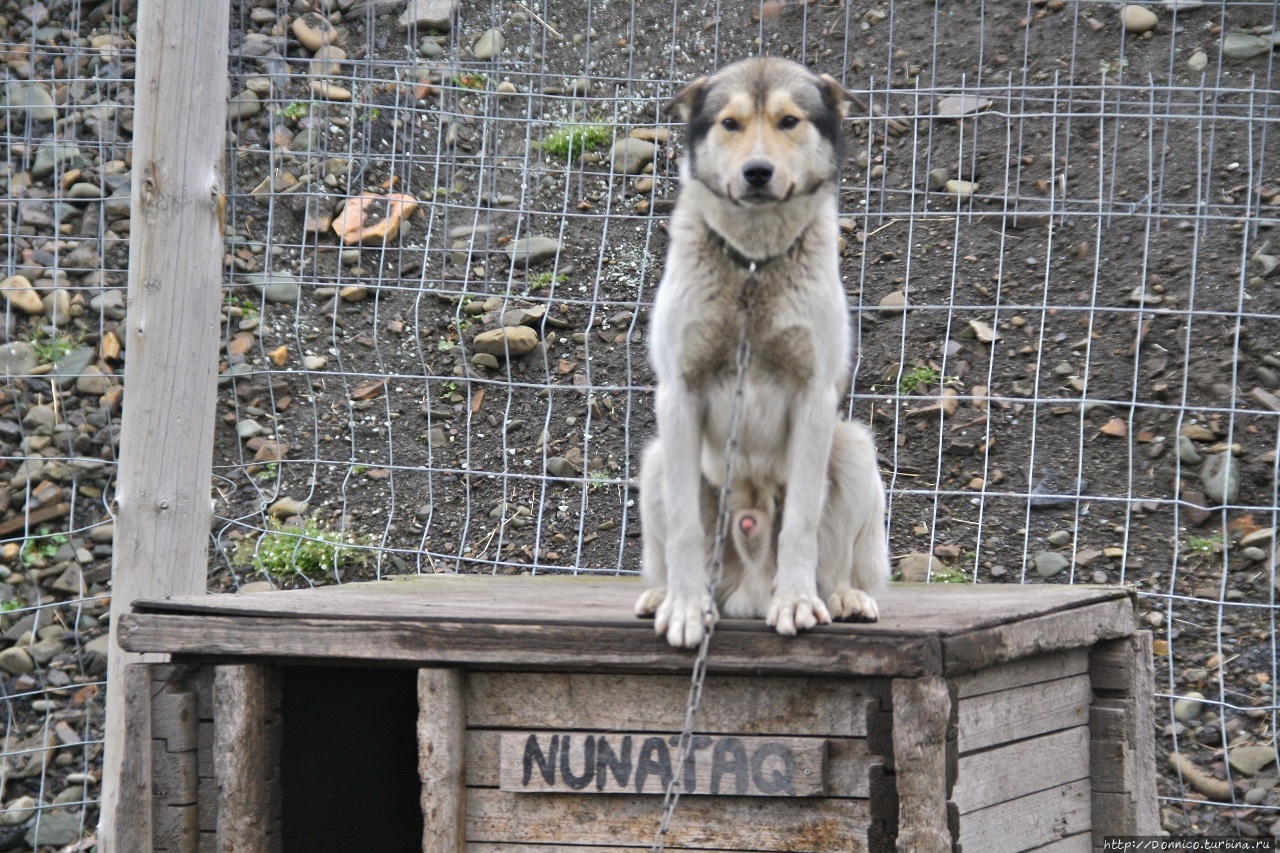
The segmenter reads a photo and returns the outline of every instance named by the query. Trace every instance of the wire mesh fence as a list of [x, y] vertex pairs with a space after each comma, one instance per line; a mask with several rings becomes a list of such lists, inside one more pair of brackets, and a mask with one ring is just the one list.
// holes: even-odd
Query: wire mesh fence
[[[901, 576], [938, 582], [1134, 584], [1144, 622], [1156, 632], [1162, 819], [1172, 833], [1269, 834], [1276, 822], [1275, 566], [1280, 399], [1280, 158], [1277, 154], [1276, 7], [1272, 2], [1152, 3], [1147, 16], [1106, 3], [667, 3], [233, 2], [227, 140], [227, 246], [209, 587], [335, 583], [409, 572], [637, 571], [640, 527], [634, 489], [640, 452], [653, 429], [646, 317], [662, 268], [681, 144], [663, 105], [681, 84], [730, 60], [761, 53], [796, 58], [838, 78], [871, 106], [848, 124], [842, 197], [842, 269], [859, 333], [848, 413], [873, 425], [890, 494], [889, 530]], [[0, 425], [4, 477], [6, 726], [3, 839], [57, 846], [93, 826], [101, 722], [102, 632], [109, 561], [112, 454], [118, 421], [128, 206], [133, 2], [12, 4], [5, 15], [5, 396]]]

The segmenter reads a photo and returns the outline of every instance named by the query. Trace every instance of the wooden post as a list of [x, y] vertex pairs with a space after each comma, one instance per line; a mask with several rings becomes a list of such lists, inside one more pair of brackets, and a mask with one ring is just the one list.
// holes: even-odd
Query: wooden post
[[1095, 844], [1108, 835], [1131, 835], [1154, 836], [1160, 832], [1156, 778], [1154, 735], [1154, 671], [1151, 632], [1141, 631], [1131, 636], [1095, 645], [1090, 653], [1090, 676], [1094, 697], [1090, 710], [1092, 817]]
[[218, 795], [217, 830], [217, 853], [267, 853], [270, 822], [268, 811], [267, 780], [272, 771], [267, 743], [266, 721], [271, 709], [267, 670], [263, 665], [223, 665], [216, 668], [214, 684], [214, 761]]
[[951, 853], [953, 846], [947, 809], [948, 787], [947, 730], [951, 716], [951, 701], [946, 682], [939, 676], [913, 679], [896, 679], [892, 682], [894, 771], [899, 799], [897, 849], [900, 853]]
[[119, 620], [135, 599], [204, 592], [206, 580], [207, 544], [211, 519], [210, 482], [215, 405], [223, 233], [222, 171], [227, 93], [227, 39], [230, 3], [195, 3], [184, 0], [143, 0], [139, 3], [129, 269], [125, 385], [113, 568], [106, 730], [99, 849], [105, 853], [139, 853], [140, 849], [122, 844], [127, 822], [136, 816], [138, 804], [125, 801], [137, 784], [126, 775], [126, 714], [146, 711], [126, 707], [125, 668], [141, 658], [120, 650], [116, 635]]
[[418, 741], [424, 827], [423, 850], [441, 853], [462, 853], [466, 848], [465, 835], [466, 813], [465, 761], [465, 676], [462, 670], [454, 668], [424, 668], [419, 671], [418, 690], [419, 706]]

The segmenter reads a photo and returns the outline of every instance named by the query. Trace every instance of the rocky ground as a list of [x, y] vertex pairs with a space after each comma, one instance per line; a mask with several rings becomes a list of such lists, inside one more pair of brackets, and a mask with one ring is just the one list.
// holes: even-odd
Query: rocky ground
[[[860, 333], [851, 413], [873, 424], [891, 494], [891, 546], [903, 577], [961, 581], [1133, 583], [1141, 593], [1142, 619], [1156, 632], [1164, 825], [1172, 832], [1256, 835], [1280, 831], [1274, 741], [1274, 554], [1280, 366], [1280, 173], [1266, 122], [1280, 108], [1270, 4], [1155, 2], [1145, 9], [1036, 0], [1024, 6], [890, 3], [460, 4], [444, 0], [233, 2], [228, 120], [228, 231], [210, 588], [327, 583], [409, 571], [636, 570], [638, 558], [634, 478], [653, 420], [643, 335], [661, 268], [680, 143], [659, 107], [682, 81], [756, 51], [800, 58], [862, 90], [872, 110], [852, 123], [842, 197], [843, 271]], [[4, 254], [0, 405], [0, 619], [6, 719], [0, 850], [58, 849], [92, 831], [100, 753], [103, 657], [112, 534], [109, 512], [122, 390], [135, 3], [31, 2], [0, 3], [8, 155], [0, 170]], [[559, 150], [577, 124], [590, 150]]]

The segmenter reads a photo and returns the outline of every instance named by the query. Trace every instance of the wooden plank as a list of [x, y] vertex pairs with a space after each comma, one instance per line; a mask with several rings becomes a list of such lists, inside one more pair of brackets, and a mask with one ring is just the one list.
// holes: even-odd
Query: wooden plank
[[[667, 837], [669, 846], [676, 849], [766, 851], [773, 853], [866, 853], [870, 805], [863, 800], [711, 797], [681, 799]], [[571, 844], [644, 848], [651, 844], [661, 815], [652, 797], [589, 797], [559, 794], [514, 794], [491, 789], [468, 789], [467, 832], [468, 844], [509, 842], [557, 844], [564, 851]]]
[[140, 848], [121, 844], [130, 815], [120, 812], [122, 792], [133, 784], [125, 775], [128, 713], [123, 673], [134, 658], [118, 646], [118, 622], [135, 599], [204, 592], [212, 506], [209, 497], [212, 457], [224, 237], [222, 179], [225, 138], [229, 4], [162, 0], [141, 0], [138, 9], [128, 286], [129, 314], [119, 472], [115, 495], [116, 534], [113, 553], [111, 619], [99, 847], [104, 853], [136, 853]]
[[681, 736], [648, 732], [600, 732], [562, 731], [506, 732], [499, 737], [500, 789], [515, 793], [570, 793], [627, 795], [665, 795], [669, 781], [677, 775], [682, 781], [680, 792], [686, 796], [719, 795], [785, 797], [812, 797], [825, 795], [827, 742], [820, 738], [757, 737], [693, 735], [683, 770], [673, 767]]
[[1094, 853], [1091, 833], [1085, 832], [1057, 840], [1036, 848], [1028, 853]]
[[959, 749], [962, 757], [967, 753], [995, 745], [1087, 724], [1091, 694], [1088, 676], [1084, 675], [964, 699], [959, 701]]
[[953, 840], [947, 822], [947, 730], [951, 714], [951, 700], [945, 681], [937, 677], [917, 679], [897, 679], [892, 685], [893, 723], [893, 760], [899, 800], [898, 815], [897, 849], [914, 853], [951, 853]]
[[[470, 843], [467, 847], [467, 853], [651, 853], [652, 845], [646, 845], [641, 847], [631, 846], [575, 846], [569, 847], [561, 844], [481, 843]], [[663, 849], [672, 853], [694, 849], [685, 847], [674, 847], [668, 844]], [[716, 850], [701, 848], [698, 853], [738, 853], [738, 851]]]
[[[628, 676], [580, 673], [476, 672], [469, 674], [466, 706], [468, 727], [533, 729], [564, 728], [587, 730], [620, 731], [635, 729], [639, 710], [643, 709], [644, 727], [658, 731], [681, 731], [684, 724], [689, 684], [688, 676]], [[874, 685], [841, 679], [772, 678], [767, 680], [737, 676], [711, 676], [706, 679], [697, 716], [699, 734], [764, 735], [834, 737], [867, 735], [866, 704], [875, 700]]]
[[268, 680], [271, 676], [267, 668], [260, 665], [217, 666], [214, 683], [215, 773], [218, 794], [217, 828], [217, 848], [220, 853], [267, 853], [262, 825], [268, 820], [266, 783], [270, 771], [270, 758], [265, 741], [265, 722], [270, 712]]
[[1108, 835], [1155, 835], [1159, 830], [1154, 741], [1154, 670], [1151, 633], [1143, 630], [1127, 638], [1097, 645], [1091, 655], [1090, 677], [1098, 694], [1091, 709], [1092, 753], [1094, 802], [1094, 831], [1098, 838]]
[[198, 698], [185, 667], [156, 666], [152, 668], [151, 694], [149, 703], [151, 722], [151, 780], [152, 826], [151, 849], [159, 853], [195, 853], [198, 842]]
[[[584, 625], [293, 618], [286, 620], [252, 617], [143, 613], [122, 616], [119, 627], [122, 646], [136, 652], [163, 649], [170, 654], [195, 655], [207, 660], [306, 658], [311, 663], [322, 661], [399, 662], [416, 666], [508, 667], [515, 665], [564, 670], [689, 672], [694, 657], [689, 651], [672, 649], [644, 623], [636, 622], [629, 628]], [[937, 639], [854, 636], [827, 626], [798, 638], [784, 637], [767, 628], [762, 620], [727, 620], [717, 627], [715, 649], [707, 665], [710, 672], [862, 676], [915, 675], [940, 672], [940, 653]]]
[[116, 791], [114, 833], [117, 851], [150, 851], [153, 833], [151, 778], [152, 747], [151, 724], [152, 664], [132, 663], [124, 666], [120, 685], [122, 689], [121, 703], [133, 711], [125, 716], [121, 748], [120, 786]]
[[1131, 635], [1134, 631], [1134, 614], [1132, 601], [1126, 597], [1094, 603], [1081, 607], [1053, 612], [1015, 622], [972, 630], [943, 639], [944, 670], [948, 676], [971, 672], [999, 663], [1071, 648], [1088, 647], [1097, 642]]
[[951, 797], [963, 814], [1043, 790], [1090, 777], [1090, 730], [1088, 726], [1080, 726], [1044, 736], [1016, 742], [984, 751], [970, 754], [959, 759], [959, 779]]
[[961, 699], [1081, 674], [1090, 671], [1089, 649], [1077, 648], [1016, 660], [949, 679], [949, 683]]
[[422, 784], [423, 850], [444, 853], [463, 853], [466, 847], [467, 794], [465, 784], [465, 760], [466, 674], [457, 668], [423, 668], [418, 674], [418, 724], [419, 774]]
[[[870, 797], [870, 770], [872, 762], [881, 760], [871, 753], [866, 738], [829, 738], [823, 738], [827, 746], [826, 765], [826, 796], [864, 798]], [[495, 787], [499, 785], [500, 763], [499, 742], [505, 731], [472, 729], [466, 733], [466, 779], [468, 787]], [[674, 736], [678, 732], [670, 731], [663, 734]]]
[[1085, 779], [976, 811], [961, 817], [960, 843], [963, 849], [988, 853], [1019, 853], [1088, 831], [1090, 827], [1090, 798], [1089, 781]]
[[[384, 581], [299, 590], [229, 595], [189, 596], [136, 602], [135, 612], [210, 613], [306, 618], [432, 621], [555, 624], [626, 627], [651, 632], [651, 622], [633, 617], [633, 605], [643, 586], [637, 577], [543, 575], [510, 577], [444, 574], [411, 576]], [[1078, 585], [951, 585], [892, 583], [877, 599], [882, 618], [876, 623], [840, 623], [815, 630], [813, 634], [834, 633], [855, 636], [949, 636], [1103, 602], [1129, 599], [1124, 589]], [[724, 620], [721, 625], [739, 623], [760, 625], [762, 620]]]

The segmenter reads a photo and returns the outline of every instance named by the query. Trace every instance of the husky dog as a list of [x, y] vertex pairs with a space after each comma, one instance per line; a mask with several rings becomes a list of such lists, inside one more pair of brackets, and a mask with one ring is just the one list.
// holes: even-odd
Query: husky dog
[[[653, 310], [648, 352], [656, 378], [657, 436], [644, 455], [641, 474], [642, 560], [647, 587], [635, 606], [638, 615], [655, 617], [655, 631], [675, 647], [697, 647], [719, 612], [730, 618], [760, 618], [786, 636], [836, 619], [874, 621], [879, 614], [873, 596], [889, 576], [883, 490], [868, 429], [840, 419], [837, 410], [850, 381], [851, 336], [848, 307], [838, 269], [837, 189], [841, 159], [841, 126], [852, 97], [836, 80], [784, 59], [760, 58], [738, 62], [684, 87], [669, 106], [687, 125], [681, 192], [672, 218], [666, 267]], [[730, 488], [731, 533], [723, 551], [724, 571], [714, 604], [710, 599], [709, 568], [735, 404], [740, 411]], [[739, 388], [739, 356], [745, 356], [740, 393]]]

